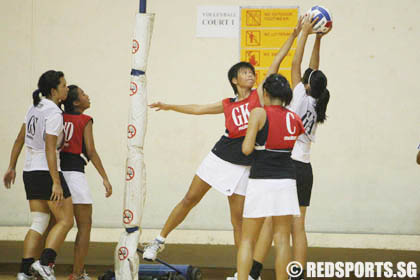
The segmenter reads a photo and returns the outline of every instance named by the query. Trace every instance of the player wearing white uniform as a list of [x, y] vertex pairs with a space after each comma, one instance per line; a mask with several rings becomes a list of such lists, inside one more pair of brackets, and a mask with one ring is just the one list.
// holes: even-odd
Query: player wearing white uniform
[[[296, 168], [296, 180], [301, 216], [293, 218], [292, 229], [293, 253], [293, 260], [300, 262], [304, 267], [306, 263], [307, 243], [305, 228], [306, 207], [309, 206], [313, 181], [312, 168], [310, 162], [310, 155], [311, 143], [315, 141], [315, 136], [318, 123], [323, 123], [326, 118], [326, 111], [329, 98], [329, 92], [326, 87], [327, 85], [327, 78], [319, 69], [319, 55], [321, 38], [326, 34], [317, 34], [311, 57], [309, 66], [302, 78], [301, 71], [301, 66], [304, 50], [308, 36], [313, 33], [312, 27], [315, 22], [311, 22], [309, 18], [306, 18], [302, 30], [302, 34], [298, 41], [296, 51], [292, 63], [292, 77], [293, 98], [289, 108], [300, 116], [305, 129], [305, 134], [303, 134], [297, 139], [291, 155]], [[266, 219], [257, 244], [254, 256], [254, 266], [257, 264], [261, 265], [267, 255], [272, 243], [273, 231], [272, 233], [271, 219]], [[304, 271], [300, 276], [292, 279], [304, 279]], [[259, 271], [255, 271], [254, 274], [259, 275]]]
[[[26, 194], [30, 207], [32, 219], [32, 224], [24, 240], [24, 252], [20, 272], [17, 276], [17, 280], [35, 279], [30, 270], [30, 267], [44, 279], [55, 280], [53, 267], [57, 253], [67, 234], [73, 225], [73, 212], [71, 196], [67, 185], [57, 163], [58, 152], [57, 147], [61, 146], [63, 138], [63, 120], [62, 113], [57, 104], [66, 99], [68, 90], [63, 72], [49, 70], [41, 76], [38, 83], [38, 89], [33, 94], [33, 104], [27, 114], [13, 147], [8, 170], [3, 178], [6, 188], [10, 188], [16, 176], [15, 167], [24, 143], [26, 147], [26, 155], [23, 176]], [[43, 235], [47, 232], [45, 247], [39, 260], [35, 262], [35, 258], [39, 257], [40, 246], [43, 242]], [[57, 222], [50, 231], [46, 231], [49, 222], [51, 212]], [[45, 98], [41, 100], [39, 96], [40, 92]]]

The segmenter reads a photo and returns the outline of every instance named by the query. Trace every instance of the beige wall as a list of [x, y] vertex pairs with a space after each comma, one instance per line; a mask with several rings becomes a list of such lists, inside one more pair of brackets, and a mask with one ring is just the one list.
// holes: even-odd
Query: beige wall
[[[415, 164], [416, 147], [420, 141], [420, 99], [418, 79], [420, 25], [417, 12], [420, 8], [419, 1], [329, 1], [317, 1], [334, 12], [334, 30], [322, 41], [321, 67], [328, 76], [331, 99], [328, 110], [329, 119], [318, 131], [317, 143], [313, 146], [314, 190], [307, 221], [309, 231], [322, 232], [420, 234], [420, 208], [419, 203], [420, 167]], [[114, 196], [105, 200], [100, 178], [92, 166], [87, 167], [87, 174], [94, 198], [94, 227], [120, 227], [124, 184], [124, 166], [126, 154], [126, 130], [131, 58], [131, 38], [138, 1], [88, 0], [61, 1], [45, 0], [2, 0], [0, 4], [0, 82], [1, 86], [0, 151], [0, 168], [2, 176], [7, 167], [10, 150], [26, 111], [31, 103], [31, 94], [41, 73], [49, 69], [64, 70], [68, 82], [78, 84], [91, 96], [92, 106], [86, 113], [93, 116], [96, 145], [114, 187]], [[237, 39], [195, 37], [196, 6], [201, 5], [257, 5], [259, 1], [239, 0], [211, 1], [197, 0], [179, 1], [156, 0], [148, 2], [148, 11], [156, 14], [148, 72], [149, 101], [161, 100], [170, 103], [205, 103], [217, 101], [232, 94], [226, 75], [228, 68], [238, 60], [239, 55]], [[196, 117], [169, 112], [150, 112], [145, 150], [148, 178], [148, 195], [142, 223], [145, 228], [161, 227], [173, 206], [182, 198], [199, 164], [223, 132], [223, 116], [202, 116]], [[231, 229], [227, 199], [215, 191], [211, 191], [193, 211], [180, 228], [221, 230]], [[0, 226], [29, 224], [29, 216], [21, 176], [23, 158], [20, 158], [16, 183], [11, 190], [0, 189]], [[315, 3], [311, 1], [283, 1], [265, 0], [264, 5], [299, 5], [303, 11]]]

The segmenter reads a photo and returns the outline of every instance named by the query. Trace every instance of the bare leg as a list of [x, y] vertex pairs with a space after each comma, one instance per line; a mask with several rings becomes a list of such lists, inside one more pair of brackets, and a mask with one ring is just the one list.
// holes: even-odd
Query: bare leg
[[66, 236], [68, 232], [72, 227], [74, 222], [73, 219], [73, 206], [71, 196], [62, 201], [60, 206], [57, 205], [57, 202], [52, 201], [48, 201], [47, 203], [57, 222], [50, 231], [47, 237], [46, 241], [45, 248], [50, 248], [57, 252], [60, 247], [64, 241]]
[[77, 276], [81, 275], [83, 271], [85, 258], [87, 255], [89, 246], [91, 229], [92, 223], [92, 204], [74, 204], [73, 207], [75, 217], [78, 230], [75, 242], [74, 251], [74, 255], [73, 274]]
[[292, 215], [288, 215], [286, 216], [273, 216], [273, 237], [276, 250], [276, 258], [275, 262], [276, 278], [278, 280], [287, 280], [288, 276], [286, 268], [291, 259], [290, 237], [291, 231]]
[[254, 260], [255, 260], [260, 263], [263, 263], [268, 254], [270, 249], [272, 245], [273, 235], [273, 230], [272, 217], [267, 217], [265, 220], [256, 244], [254, 255]]
[[242, 231], [242, 236], [239, 250], [237, 258], [238, 280], [247, 280], [251, 269], [253, 253], [255, 245], [265, 218], [243, 218]]
[[160, 234], [162, 237], [166, 238], [172, 230], [176, 228], [180, 223], [182, 223], [189, 212], [196, 204], [198, 204], [210, 188], [212, 187], [208, 184], [199, 177], [195, 175], [188, 191], [184, 198], [180, 201], [172, 211], [167, 220]]
[[307, 240], [305, 228], [305, 223], [306, 211], [307, 207], [300, 207], [300, 213], [301, 213], [300, 217], [293, 217], [292, 224], [292, 232], [293, 254], [293, 260], [297, 261], [302, 264], [304, 270], [306, 266], [307, 252]]
[[243, 215], [243, 210], [244, 206], [245, 196], [240, 195], [236, 194], [232, 194], [232, 195], [228, 197], [230, 209], [231, 218], [231, 222], [233, 227], [234, 235], [234, 239], [235, 245], [239, 250], [239, 245], [241, 240], [241, 236]]

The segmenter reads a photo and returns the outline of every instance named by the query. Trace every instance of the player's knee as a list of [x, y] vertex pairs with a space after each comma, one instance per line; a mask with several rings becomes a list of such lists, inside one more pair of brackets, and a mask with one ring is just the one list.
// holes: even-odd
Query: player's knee
[[59, 224], [67, 230], [69, 230], [73, 227], [74, 223], [73, 217], [69, 218], [70, 217], [67, 217], [62, 219], [57, 223]]
[[[278, 242], [274, 242], [276, 246], [282, 246], [285, 244], [289, 244], [290, 240], [290, 231], [289, 233], [286, 231], [281, 231], [277, 232], [274, 232], [273, 237], [274, 240]], [[283, 245], [281, 245], [282, 243]]]
[[84, 222], [80, 223], [77, 223], [77, 226], [78, 232], [87, 233], [91, 231], [92, 223]]
[[30, 229], [37, 232], [42, 235], [43, 235], [48, 226], [50, 218], [50, 214], [49, 213], [37, 212], [31, 212], [32, 223]]
[[187, 208], [191, 208], [195, 206], [199, 201], [200, 200], [198, 196], [187, 194], [183, 199], [181, 202], [183, 206]]
[[231, 222], [234, 229], [235, 230], [241, 230], [243, 218], [242, 219], [242, 215], [236, 213], [232, 213], [231, 216]]

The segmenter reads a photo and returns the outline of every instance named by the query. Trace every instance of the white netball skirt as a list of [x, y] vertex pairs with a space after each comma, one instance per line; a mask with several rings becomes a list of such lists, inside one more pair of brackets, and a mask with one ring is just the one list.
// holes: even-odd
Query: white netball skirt
[[233, 164], [218, 157], [214, 153], [210, 152], [205, 158], [202, 162], [197, 171], [196, 175], [215, 189], [224, 194], [230, 197], [233, 193], [245, 196], [247, 191], [248, 179], [250, 170], [250, 166], [245, 166], [241, 165]]
[[300, 215], [299, 205], [296, 185], [296, 181], [293, 179], [249, 179], [245, 200], [243, 217], [248, 218], [257, 218], [275, 216], [291, 215], [298, 216]]
[[89, 187], [86, 178], [85, 173], [76, 171], [62, 171], [63, 174], [71, 193], [73, 204], [92, 204], [93, 202]]

